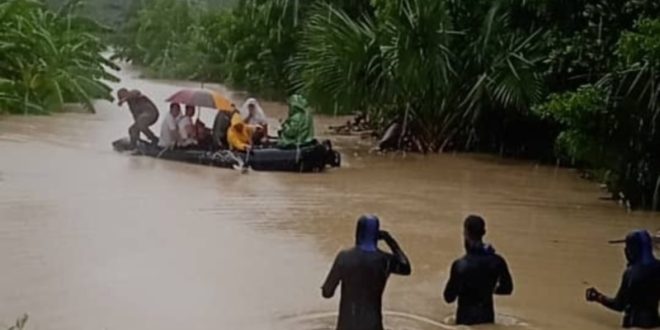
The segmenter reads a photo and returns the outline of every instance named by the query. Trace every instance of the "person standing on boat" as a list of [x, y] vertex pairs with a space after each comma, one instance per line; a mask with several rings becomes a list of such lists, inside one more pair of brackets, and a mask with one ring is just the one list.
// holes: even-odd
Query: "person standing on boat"
[[[325, 282], [322, 287], [322, 296], [327, 299], [333, 297], [337, 286], [341, 283], [341, 294], [337, 330], [383, 330], [382, 317], [382, 296], [390, 274], [411, 275], [411, 266], [405, 254], [396, 241], [388, 232], [379, 230], [379, 219], [373, 215], [364, 215], [358, 219], [356, 234], [356, 243], [355, 247], [342, 251], [337, 255]], [[381, 251], [378, 247], [378, 240], [384, 240], [391, 250], [392, 254]]]
[[140, 132], [142, 133], [154, 144], [158, 144], [158, 137], [148, 128], [157, 122], [159, 115], [158, 109], [150, 99], [137, 90], [132, 90], [130, 91], [125, 88], [122, 88], [117, 91], [119, 107], [120, 106], [127, 102], [135, 122], [129, 127], [130, 142], [131, 148], [135, 148], [139, 139]]
[[452, 264], [449, 278], [444, 291], [444, 298], [447, 303], [452, 303], [458, 299], [458, 306], [456, 316], [456, 323], [460, 325], [472, 325], [494, 323], [495, 317], [493, 303], [493, 294], [500, 295], [510, 295], [513, 290], [513, 282], [505, 259], [497, 254], [492, 246], [485, 244], [482, 240], [486, 232], [485, 221], [480, 216], [470, 215], [464, 220], [464, 241], [466, 254]]
[[625, 254], [628, 264], [623, 276], [619, 289], [615, 297], [609, 298], [593, 287], [586, 290], [586, 301], [599, 303], [609, 309], [624, 313], [623, 328], [653, 328], [660, 327], [660, 318], [658, 311], [660, 296], [660, 262], [653, 256], [653, 242], [650, 234], [643, 229], [629, 233], [625, 240]]
[[172, 103], [170, 106], [170, 111], [165, 117], [161, 125], [161, 130], [160, 139], [157, 145], [162, 148], [174, 148], [178, 144], [179, 138], [179, 127], [178, 123], [180, 119], [181, 111], [180, 105], [176, 103]]

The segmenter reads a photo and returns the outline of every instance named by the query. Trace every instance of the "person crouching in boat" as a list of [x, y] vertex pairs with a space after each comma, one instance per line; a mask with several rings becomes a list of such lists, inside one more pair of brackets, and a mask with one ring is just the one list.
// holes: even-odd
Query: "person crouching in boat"
[[185, 111], [185, 115], [181, 117], [178, 121], [178, 129], [179, 137], [178, 146], [185, 148], [197, 145], [196, 134], [196, 128], [193, 124], [193, 118], [195, 114], [195, 110], [194, 106], [186, 106]]
[[229, 145], [232, 150], [245, 152], [249, 151], [252, 147], [252, 142], [253, 128], [240, 121], [231, 126], [227, 134], [227, 138]]
[[157, 145], [162, 148], [174, 148], [177, 144], [179, 140], [179, 131], [178, 122], [180, 118], [181, 112], [180, 104], [175, 103], [171, 103], [170, 106], [170, 111], [165, 117], [161, 124], [161, 128], [160, 139]]
[[658, 313], [660, 294], [660, 263], [653, 254], [653, 241], [649, 233], [643, 229], [629, 233], [625, 240], [625, 254], [628, 264], [622, 278], [620, 287], [615, 297], [607, 297], [594, 288], [586, 289], [586, 301], [599, 303], [609, 309], [624, 313], [623, 328], [655, 328], [660, 327], [660, 317]]

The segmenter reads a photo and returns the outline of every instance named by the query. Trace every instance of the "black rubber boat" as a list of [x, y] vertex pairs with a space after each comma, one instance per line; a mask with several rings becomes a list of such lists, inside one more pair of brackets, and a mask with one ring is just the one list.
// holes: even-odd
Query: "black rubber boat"
[[250, 152], [249, 156], [243, 152], [235, 152], [227, 150], [210, 151], [193, 149], [164, 149], [140, 140], [136, 149], [131, 150], [129, 141], [126, 137], [112, 142], [114, 150], [121, 152], [131, 151], [135, 154], [164, 159], [224, 168], [232, 168], [248, 166], [254, 170], [261, 171], [315, 172], [323, 171], [328, 167], [339, 167], [341, 163], [341, 156], [337, 151], [333, 150], [330, 141], [317, 142], [295, 149], [288, 149], [270, 148], [256, 149]]

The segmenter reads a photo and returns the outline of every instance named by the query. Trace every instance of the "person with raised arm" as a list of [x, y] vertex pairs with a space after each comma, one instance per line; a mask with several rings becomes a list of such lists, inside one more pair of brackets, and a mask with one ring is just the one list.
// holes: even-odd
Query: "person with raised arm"
[[[337, 255], [325, 282], [322, 287], [322, 297], [327, 298], [333, 297], [337, 287], [341, 284], [341, 294], [337, 330], [383, 330], [382, 315], [382, 296], [390, 274], [411, 275], [411, 266], [407, 257], [395, 239], [386, 231], [380, 230], [380, 221], [375, 215], [364, 215], [358, 219], [356, 234], [356, 243], [354, 247], [344, 250]], [[392, 253], [382, 251], [378, 247], [378, 240], [385, 241]]]

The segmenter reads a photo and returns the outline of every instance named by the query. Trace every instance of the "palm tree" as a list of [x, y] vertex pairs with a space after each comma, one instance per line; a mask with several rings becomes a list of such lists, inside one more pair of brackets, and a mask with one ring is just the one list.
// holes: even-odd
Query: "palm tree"
[[480, 28], [470, 30], [475, 23], [454, 19], [447, 1], [425, 0], [405, 0], [397, 2], [383, 2], [381, 7], [377, 6], [374, 20], [367, 16], [355, 20], [342, 11], [327, 5], [319, 6], [308, 22], [299, 53], [291, 65], [298, 78], [295, 86], [309, 95], [312, 102], [322, 111], [346, 112], [361, 110], [385, 116], [384, 124], [397, 118], [410, 128], [424, 150], [438, 150], [455, 140], [470, 143], [484, 111], [527, 111], [531, 105], [542, 97], [543, 86], [537, 65], [539, 59], [527, 56], [534, 53], [536, 33], [523, 37], [509, 29], [508, 13], [501, 11], [498, 2], [488, 6]]

